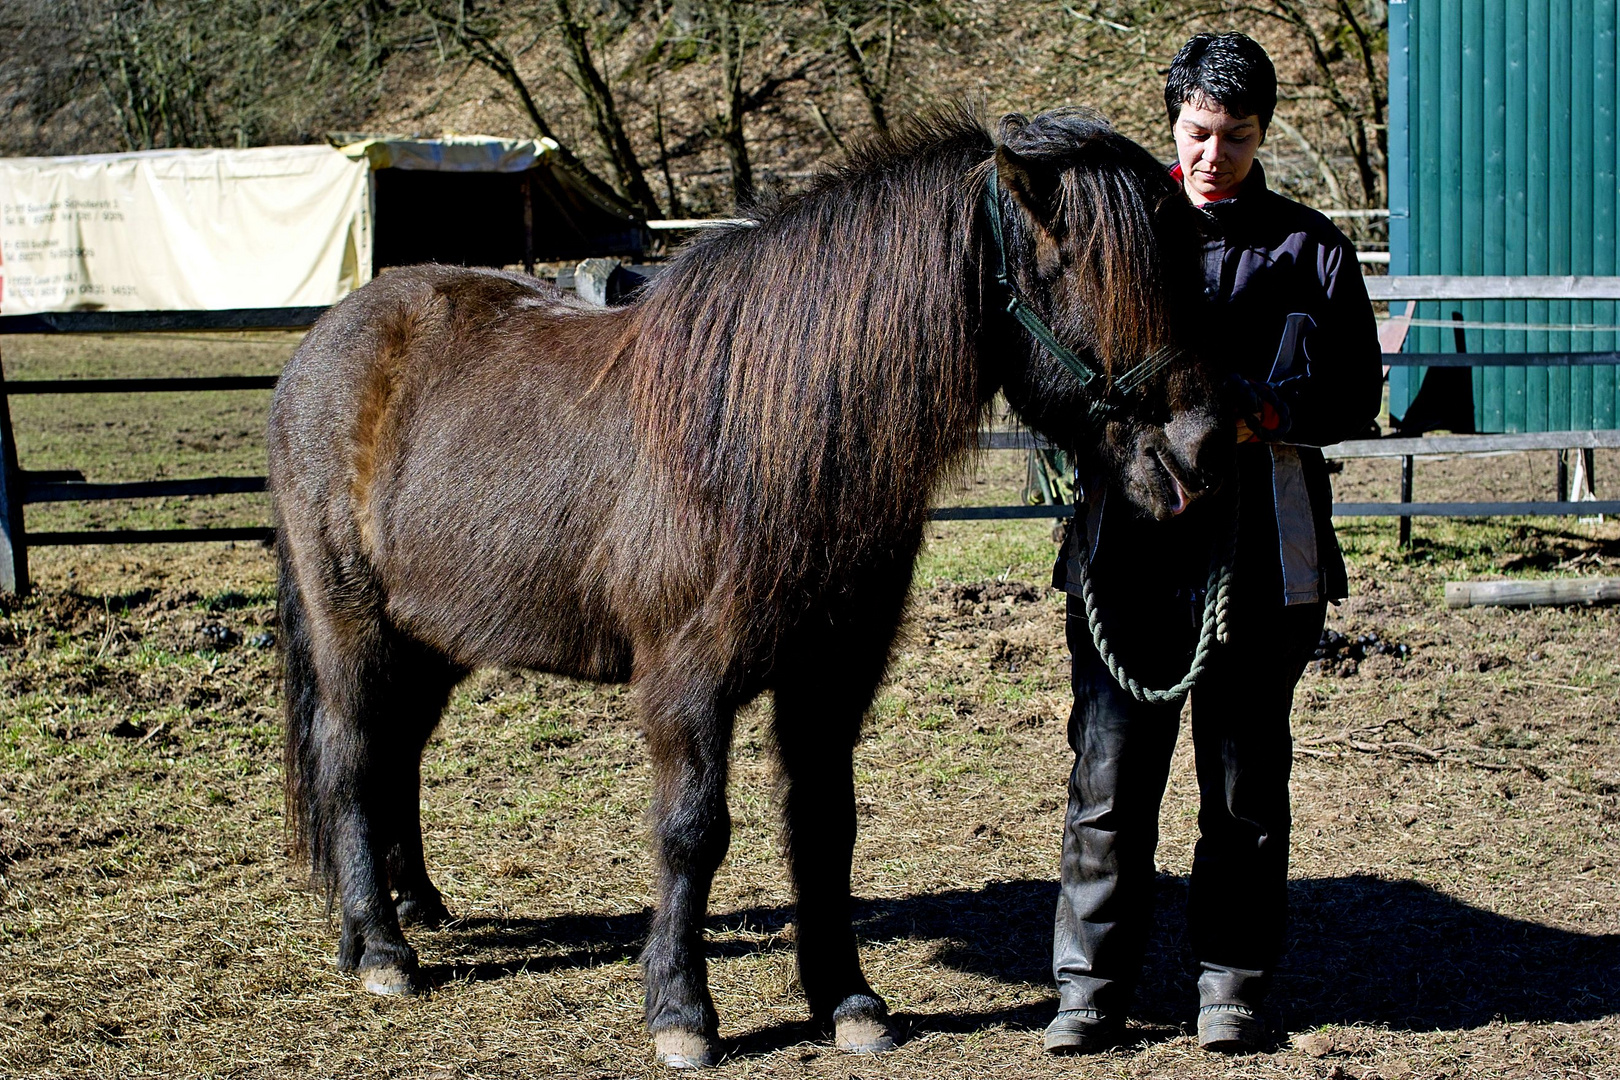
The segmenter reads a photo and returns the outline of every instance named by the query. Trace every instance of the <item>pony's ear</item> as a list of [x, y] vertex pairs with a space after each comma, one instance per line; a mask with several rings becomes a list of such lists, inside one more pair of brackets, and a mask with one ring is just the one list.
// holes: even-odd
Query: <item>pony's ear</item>
[[1009, 149], [1004, 143], [996, 149], [997, 170], [1003, 184], [1028, 217], [1034, 245], [1037, 272], [1042, 279], [1056, 278], [1062, 271], [1060, 241], [1064, 230], [1057, 206], [1061, 183], [1061, 171], [1051, 159], [1020, 155]]

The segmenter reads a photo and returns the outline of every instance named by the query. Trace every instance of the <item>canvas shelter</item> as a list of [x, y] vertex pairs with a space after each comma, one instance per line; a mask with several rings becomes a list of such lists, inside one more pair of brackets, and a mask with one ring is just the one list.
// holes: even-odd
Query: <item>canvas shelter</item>
[[333, 303], [386, 267], [421, 262], [497, 266], [635, 253], [644, 247], [645, 229], [623, 202], [561, 166], [554, 142], [471, 136], [439, 139], [373, 138], [338, 147], [319, 145], [229, 149], [181, 149], [73, 156], [0, 159], [0, 316], [69, 311], [160, 311], [323, 306]]

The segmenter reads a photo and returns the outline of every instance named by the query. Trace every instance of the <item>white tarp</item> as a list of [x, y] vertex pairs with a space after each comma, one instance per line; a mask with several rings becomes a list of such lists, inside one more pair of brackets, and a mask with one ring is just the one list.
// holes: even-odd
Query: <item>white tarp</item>
[[79, 310], [192, 310], [329, 305], [369, 279], [371, 268], [370, 164], [326, 145], [237, 149], [169, 150], [70, 157], [0, 159], [0, 315]]
[[445, 172], [524, 172], [547, 160], [558, 145], [549, 139], [512, 140], [480, 135], [451, 136], [434, 139], [372, 138], [344, 146], [341, 152], [350, 157], [367, 159], [373, 169], [393, 168]]

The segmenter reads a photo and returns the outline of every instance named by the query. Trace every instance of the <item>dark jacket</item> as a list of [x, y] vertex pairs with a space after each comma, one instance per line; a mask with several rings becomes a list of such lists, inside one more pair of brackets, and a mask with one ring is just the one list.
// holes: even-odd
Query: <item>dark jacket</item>
[[[1382, 392], [1382, 365], [1374, 318], [1353, 244], [1322, 214], [1270, 191], [1257, 161], [1236, 197], [1204, 206], [1211, 230], [1204, 258], [1207, 310], [1193, 324], [1195, 343], [1215, 364], [1257, 382], [1271, 382], [1288, 407], [1292, 424], [1281, 447], [1259, 442], [1237, 447], [1241, 508], [1238, 569], [1246, 591], [1276, 598], [1277, 605], [1343, 599], [1348, 593], [1346, 569], [1331, 523], [1332, 491], [1320, 447], [1362, 434], [1377, 416]], [[1111, 515], [1106, 531], [1091, 523], [1098, 559], [1111, 547], [1134, 550], [1144, 537], [1134, 522], [1117, 523]], [[1278, 356], [1286, 325], [1293, 314], [1308, 315], [1292, 355]], [[1309, 567], [1310, 581], [1285, 580], [1284, 566]], [[1064, 588], [1076, 578], [1060, 561], [1054, 582]], [[1071, 557], [1084, 545], [1071, 544]]]

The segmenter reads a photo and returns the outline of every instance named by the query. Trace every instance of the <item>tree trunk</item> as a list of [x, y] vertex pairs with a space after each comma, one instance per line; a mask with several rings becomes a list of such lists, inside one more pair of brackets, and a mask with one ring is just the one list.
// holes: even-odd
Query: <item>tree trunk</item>
[[574, 70], [576, 84], [585, 98], [593, 129], [608, 155], [617, 185], [625, 197], [647, 218], [659, 218], [662, 214], [627, 135], [609, 87], [591, 57], [585, 28], [566, 0], [554, 0], [554, 6]]
[[738, 208], [746, 206], [753, 198], [753, 179], [743, 120], [748, 107], [742, 89], [742, 72], [745, 44], [745, 34], [739, 18], [735, 0], [720, 0], [714, 6], [715, 28], [721, 61], [723, 89], [722, 111], [717, 123], [719, 140], [725, 148], [731, 173], [734, 202]]
[[679, 218], [683, 216], [682, 206], [670, 167], [670, 155], [667, 143], [663, 121], [662, 102], [661, 98], [655, 105], [655, 137], [659, 151], [659, 165], [666, 187], [666, 202], [668, 215], [672, 218]]
[[869, 112], [875, 131], [886, 134], [889, 129], [886, 113], [885, 102], [889, 71], [891, 71], [896, 28], [893, 7], [889, 8], [887, 16], [888, 23], [885, 41], [885, 56], [879, 66], [880, 74], [874, 78], [856, 33], [856, 28], [836, 9], [832, 0], [823, 0], [823, 11], [828, 21], [836, 28], [841, 46]]

